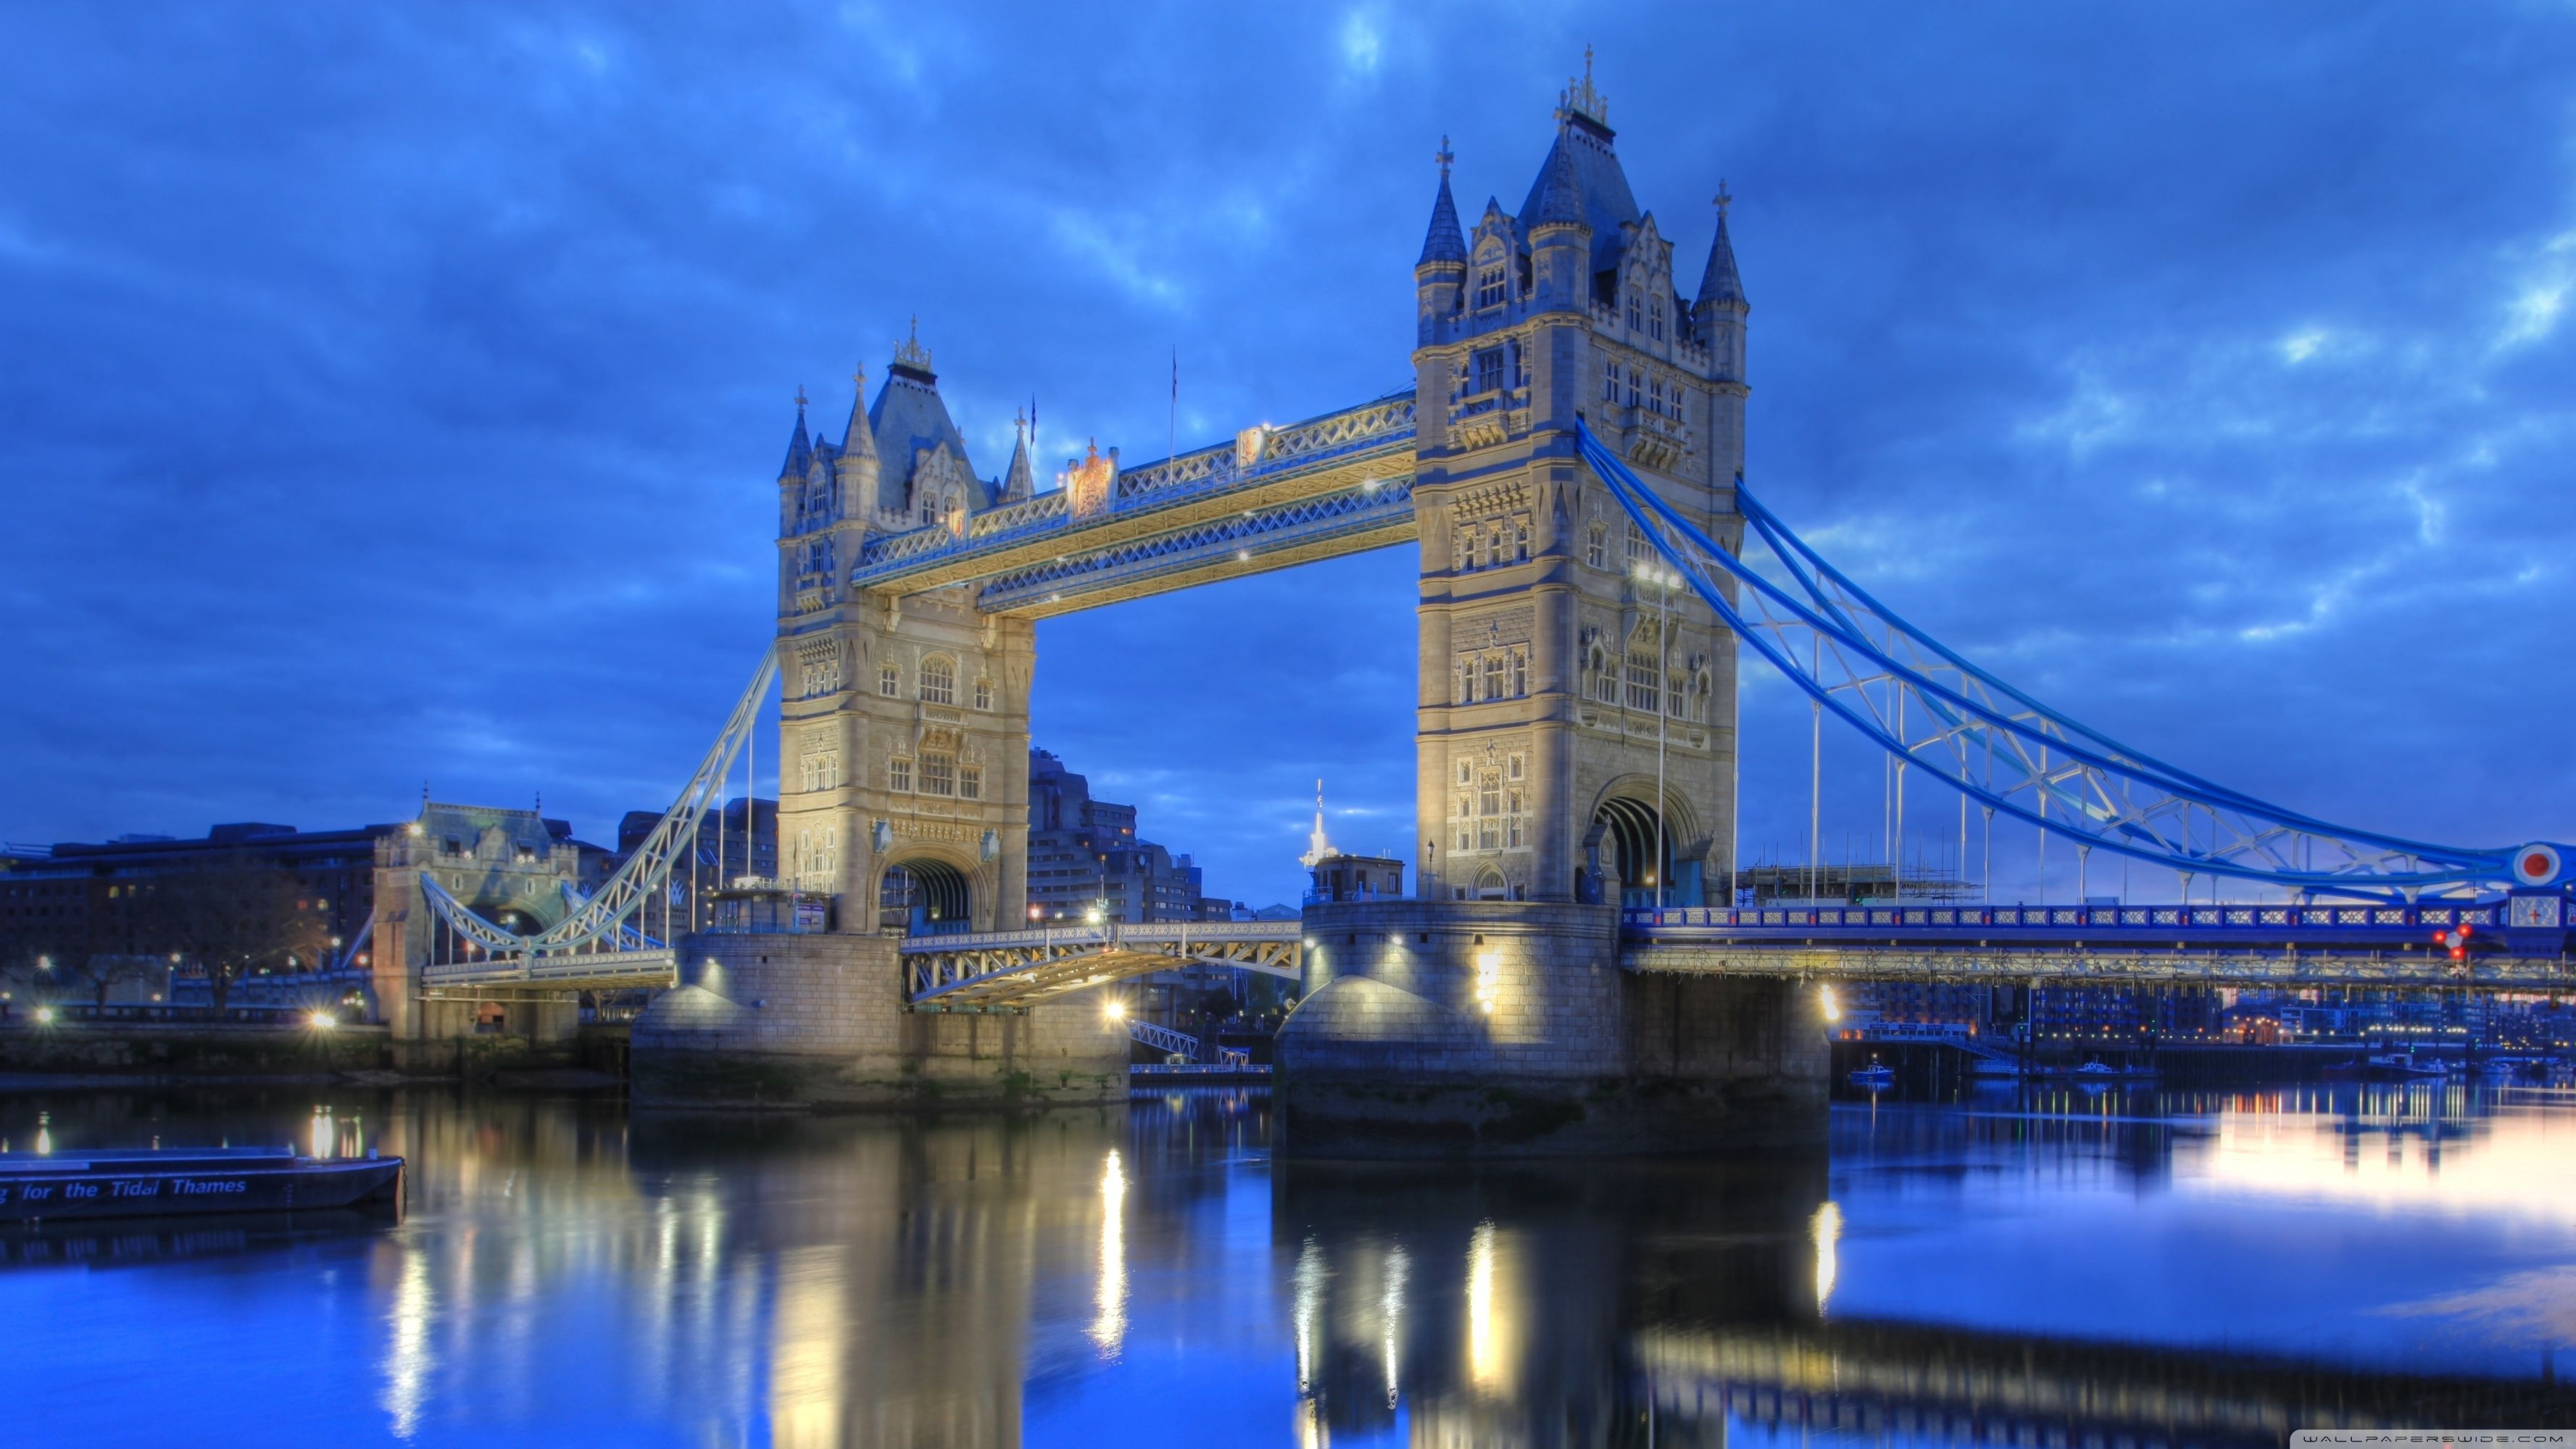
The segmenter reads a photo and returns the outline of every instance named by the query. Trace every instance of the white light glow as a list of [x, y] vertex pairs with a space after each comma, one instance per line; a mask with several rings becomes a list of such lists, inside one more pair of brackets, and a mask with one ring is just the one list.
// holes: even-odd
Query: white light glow
[[1835, 1287], [1838, 1270], [1837, 1243], [1842, 1230], [1842, 1218], [1837, 1204], [1828, 1199], [1817, 1210], [1811, 1222], [1811, 1233], [1815, 1246], [1815, 1283], [1818, 1312], [1823, 1312]]
[[1101, 1183], [1102, 1225], [1100, 1235], [1096, 1316], [1089, 1334], [1104, 1358], [1116, 1358], [1123, 1343], [1127, 1289], [1123, 1241], [1123, 1202], [1127, 1188], [1120, 1154], [1114, 1147], [1106, 1155]]

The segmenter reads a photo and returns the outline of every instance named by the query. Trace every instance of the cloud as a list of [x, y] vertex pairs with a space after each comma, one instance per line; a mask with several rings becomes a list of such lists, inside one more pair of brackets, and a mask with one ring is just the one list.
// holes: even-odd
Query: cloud
[[[2557, 624], [2574, 612], [2576, 404], [2568, 14], [2501, 12], [2472, 36], [2425, 9], [2064, 11], [1964, 19], [1891, 4], [1844, 13], [1682, 7], [1623, 44], [1624, 10], [1493, 19], [1478, 11], [913, 9], [850, 4], [774, 16], [609, 6], [203, 12], [20, 7], [0, 16], [0, 121], [21, 159], [0, 180], [0, 600], [0, 837], [45, 841], [268, 817], [322, 825], [402, 816], [425, 776], [449, 799], [545, 799], [594, 837], [679, 784], [770, 631], [774, 472], [799, 382], [835, 428], [854, 361], [876, 374], [914, 312], [981, 469], [1001, 470], [1015, 407], [1040, 399], [1042, 475], [1089, 435], [1140, 460], [1163, 452], [1172, 348], [1182, 355], [1184, 447], [1371, 397], [1410, 377], [1412, 278], [1441, 135], [1454, 137], [1461, 198], [1519, 201], [1547, 148], [1556, 93], [1593, 39], [1625, 166], [1695, 284], [1723, 174], [1753, 312], [1750, 474], [1755, 491], [1895, 608], [2073, 712], [2205, 775], [2385, 831], [2479, 842], [2576, 836], [2576, 771], [2559, 736], [2576, 698]], [[1199, 859], [1219, 895], [1291, 899], [1317, 772], [1337, 811], [1403, 840], [1413, 815], [1414, 562], [1392, 551], [1044, 624], [1035, 738], [1150, 798], [1145, 833]], [[1746, 658], [1743, 845], [1805, 855], [1807, 707]], [[1828, 740], [1827, 841], [1877, 840], [1878, 764]]]

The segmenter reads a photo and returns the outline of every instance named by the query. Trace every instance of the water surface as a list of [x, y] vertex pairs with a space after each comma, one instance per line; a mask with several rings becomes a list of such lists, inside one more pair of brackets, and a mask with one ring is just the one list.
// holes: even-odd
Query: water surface
[[1025, 1121], [649, 1117], [610, 1101], [292, 1089], [213, 1096], [41, 1092], [0, 1097], [6, 1148], [295, 1141], [323, 1151], [403, 1153], [414, 1165], [402, 1222], [228, 1220], [0, 1237], [0, 1397], [10, 1421], [62, 1443], [837, 1445], [1934, 1443], [2092, 1449], [2277, 1444], [2288, 1427], [2332, 1424], [2571, 1425], [2576, 1331], [2576, 1100], [2564, 1091], [2437, 1084], [2192, 1094], [2140, 1091], [1838, 1105], [1830, 1157], [1724, 1164], [1339, 1165], [1273, 1161], [1261, 1094], [1207, 1090]]

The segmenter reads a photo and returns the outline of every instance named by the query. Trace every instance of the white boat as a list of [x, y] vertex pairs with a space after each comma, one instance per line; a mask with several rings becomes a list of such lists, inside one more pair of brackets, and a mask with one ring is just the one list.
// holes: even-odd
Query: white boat
[[2087, 1083], [2151, 1080], [2158, 1074], [2151, 1068], [2115, 1067], [2095, 1059], [2089, 1060], [2073, 1070], [2069, 1075], [2075, 1081]]
[[1881, 1064], [1874, 1063], [1867, 1067], [1853, 1071], [1849, 1077], [1853, 1084], [1875, 1089], [1892, 1085], [1895, 1079], [1894, 1068]]

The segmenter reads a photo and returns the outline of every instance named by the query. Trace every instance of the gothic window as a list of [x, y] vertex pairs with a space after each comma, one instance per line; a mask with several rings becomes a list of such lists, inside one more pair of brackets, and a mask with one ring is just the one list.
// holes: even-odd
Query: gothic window
[[990, 679], [978, 678], [974, 687], [973, 699], [975, 708], [979, 710], [991, 710], [993, 706], [993, 694]]
[[957, 782], [957, 793], [959, 798], [972, 800], [981, 798], [981, 767], [973, 764], [962, 764], [958, 767]]
[[1626, 703], [1629, 708], [1646, 712], [1660, 712], [1662, 705], [1662, 666], [1660, 656], [1660, 645], [1654, 624], [1640, 625], [1630, 640], [1626, 658]]
[[1663, 299], [1659, 296], [1652, 299], [1649, 306], [1648, 330], [1650, 338], [1660, 341], [1664, 335], [1664, 321], [1665, 305]]
[[1505, 848], [1522, 849], [1525, 844], [1525, 797], [1521, 790], [1513, 789], [1507, 792], [1505, 799]]
[[1471, 795], [1461, 794], [1457, 799], [1455, 838], [1455, 849], [1463, 852], [1475, 850], [1473, 830], [1474, 802]]
[[1507, 274], [1505, 265], [1498, 260], [1479, 269], [1476, 306], [1479, 310], [1501, 306], [1507, 298]]
[[899, 694], [900, 678], [898, 669], [892, 664], [881, 666], [879, 678], [879, 694], [885, 697], [894, 697]]
[[1506, 697], [1505, 682], [1507, 664], [1505, 657], [1499, 653], [1488, 653], [1483, 660], [1483, 692], [1487, 699], [1498, 699]]
[[802, 756], [800, 775], [803, 790], [810, 792], [833, 790], [840, 785], [838, 751], [819, 751]]
[[1477, 702], [1476, 685], [1476, 671], [1472, 660], [1461, 659], [1458, 671], [1457, 699], [1460, 704], [1471, 704]]
[[1487, 566], [1488, 558], [1486, 531], [1480, 526], [1476, 526], [1469, 529], [1469, 568], [1481, 569]]
[[920, 759], [920, 789], [923, 794], [946, 796], [955, 794], [956, 783], [956, 762], [953, 755], [925, 752]]
[[[1513, 781], [1523, 780], [1525, 773], [1525, 755], [1515, 752], [1506, 757], [1506, 779]], [[1516, 812], [1518, 807], [1514, 807]]]
[[1637, 287], [1632, 283], [1627, 301], [1627, 325], [1631, 331], [1642, 330], [1643, 323], [1640, 300]]
[[[1527, 670], [1527, 654], [1525, 649], [1515, 648], [1510, 654], [1510, 693], [1512, 697], [1525, 697], [1528, 693]], [[1519, 756], [1514, 756], [1515, 775], [1516, 777]]]
[[1607, 531], [1601, 524], [1595, 523], [1588, 526], [1586, 538], [1585, 561], [1591, 567], [1598, 569], [1607, 569]]
[[1483, 850], [1501, 849], [1503, 842], [1503, 794], [1498, 770], [1489, 768], [1480, 772], [1477, 795], [1477, 848]]
[[1529, 523], [1525, 519], [1515, 520], [1513, 527], [1513, 548], [1515, 561], [1525, 561], [1529, 559], [1531, 551], [1531, 532]]
[[1472, 779], [1472, 766], [1466, 761], [1458, 761], [1456, 769], [1458, 783], [1463, 786], [1470, 783]]
[[839, 691], [840, 685], [840, 663], [836, 654], [825, 658], [805, 661], [802, 667], [803, 696], [810, 698]]
[[1650, 557], [1651, 550], [1645, 535], [1632, 520], [1626, 527], [1625, 542], [1625, 557], [1628, 564], [1633, 565]]
[[1500, 390], [1504, 384], [1504, 355], [1501, 348], [1488, 348], [1473, 354], [1473, 391], [1478, 394]]
[[1516, 389], [1527, 387], [1528, 381], [1526, 358], [1521, 343], [1516, 338], [1508, 343], [1510, 363], [1510, 386]]
[[1702, 723], [1710, 722], [1712, 691], [1713, 687], [1711, 673], [1707, 668], [1703, 667], [1694, 672], [1692, 679], [1692, 688], [1694, 699], [1693, 718]]
[[930, 656], [922, 661], [919, 673], [919, 699], [926, 704], [953, 705], [955, 692], [955, 667], [953, 662], [942, 656]]
[[1619, 400], [1621, 381], [1621, 367], [1615, 360], [1604, 360], [1603, 400], [1614, 404]]
[[1626, 374], [1625, 400], [1628, 407], [1633, 408], [1639, 404], [1642, 379], [1640, 373], [1634, 368], [1629, 368]]
[[904, 758], [896, 758], [889, 761], [889, 789], [899, 793], [911, 793], [914, 787], [912, 761]]
[[1658, 376], [1649, 380], [1649, 411], [1662, 416], [1665, 412], [1664, 383]]

